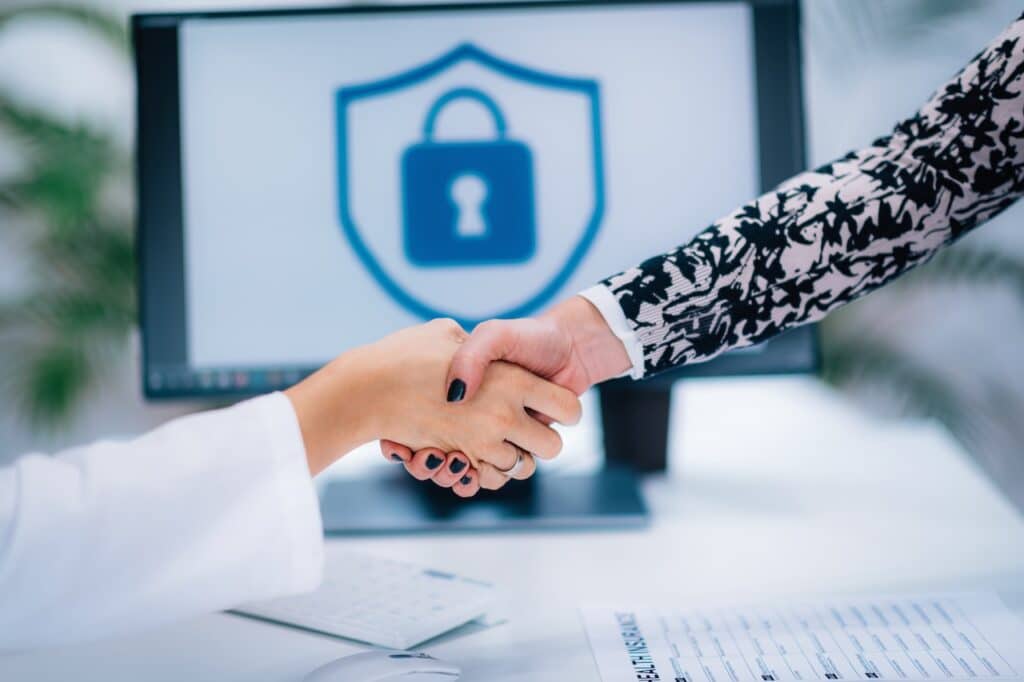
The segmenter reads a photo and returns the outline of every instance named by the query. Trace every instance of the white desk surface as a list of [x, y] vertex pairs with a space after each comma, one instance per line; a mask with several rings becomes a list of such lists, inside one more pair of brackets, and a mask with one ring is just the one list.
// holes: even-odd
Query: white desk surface
[[[778, 598], [878, 591], [995, 590], [1019, 613], [1024, 612], [1024, 521], [941, 430], [927, 423], [889, 422], [865, 416], [811, 378], [697, 381], [676, 392], [671, 473], [648, 480], [644, 489], [654, 517], [649, 530], [625, 532], [531, 532], [330, 540], [328, 551], [345, 545], [488, 579], [502, 588], [509, 622], [489, 630], [442, 638], [423, 649], [464, 667], [463, 680], [584, 681], [599, 679], [576, 609], [587, 600], [692, 604], [737, 603]], [[0, 680], [296, 680], [325, 661], [359, 650], [353, 643], [223, 614], [213, 614], [129, 638], [0, 658]]]

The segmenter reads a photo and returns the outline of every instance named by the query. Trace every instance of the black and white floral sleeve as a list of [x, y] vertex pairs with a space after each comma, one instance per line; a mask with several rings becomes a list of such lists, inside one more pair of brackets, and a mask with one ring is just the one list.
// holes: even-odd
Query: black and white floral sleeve
[[687, 244], [602, 281], [621, 307], [643, 355], [643, 374], [648, 375], [680, 365], [708, 360], [724, 351], [761, 342], [789, 328], [820, 319], [830, 311], [890, 281], [1011, 205], [1024, 191], [1024, 15], [931, 97], [918, 113], [898, 124], [892, 134], [815, 170], [800, 175], [711, 225]]

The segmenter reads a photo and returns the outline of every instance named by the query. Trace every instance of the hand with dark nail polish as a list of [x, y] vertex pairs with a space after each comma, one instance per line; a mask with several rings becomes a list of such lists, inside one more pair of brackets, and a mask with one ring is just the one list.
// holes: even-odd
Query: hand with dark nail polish
[[472, 478], [468, 475], [466, 475], [461, 478], [459, 482], [463, 485], [468, 485], [472, 482]]
[[455, 354], [469, 336], [454, 319], [438, 319], [396, 332], [345, 354], [285, 392], [297, 419], [310, 475], [316, 475], [344, 454], [369, 441], [380, 440], [380, 456], [389, 463], [400, 463], [412, 477], [447, 488], [471, 472], [472, 483], [458, 486], [461, 496], [472, 496], [479, 489], [497, 489], [509, 480], [496, 469], [509, 466], [519, 450], [551, 458], [562, 449], [562, 439], [551, 423], [576, 423], [580, 407], [578, 396], [570, 390], [546, 380], [511, 362], [491, 362], [485, 367], [473, 393], [469, 376], [450, 372]]
[[448, 402], [458, 402], [462, 400], [465, 394], [466, 386], [464, 382], [460, 379], [456, 378], [451, 383], [448, 388], [447, 399]]
[[[310, 388], [301, 397], [309, 413], [319, 417], [323, 405], [341, 401], [342, 396], [334, 391], [312, 390], [332, 386], [332, 375], [349, 372], [361, 385], [357, 400], [349, 400], [356, 414], [373, 416], [359, 421], [363, 425], [355, 440], [381, 439], [381, 455], [387, 462], [402, 463], [412, 477], [448, 488], [471, 473], [471, 484], [458, 486], [461, 496], [471, 496], [481, 489], [496, 490], [510, 480], [496, 469], [507, 469], [519, 450], [551, 459], [562, 449], [562, 439], [551, 423], [575, 424], [580, 408], [577, 394], [511, 363], [493, 362], [484, 368], [481, 384], [471, 394], [469, 377], [449, 372], [454, 355], [468, 336], [455, 320], [439, 319], [395, 333], [358, 350], [352, 360], [338, 360], [314, 382], [302, 382]], [[319, 452], [332, 453], [331, 432], [326, 426], [310, 432], [308, 438]], [[316, 462], [311, 471], [322, 468]]]

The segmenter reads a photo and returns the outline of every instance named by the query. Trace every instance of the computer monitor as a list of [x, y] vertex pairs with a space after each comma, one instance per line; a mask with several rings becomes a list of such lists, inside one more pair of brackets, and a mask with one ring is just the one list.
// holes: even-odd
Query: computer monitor
[[[330, 8], [136, 15], [132, 20], [138, 72], [139, 249], [144, 393], [149, 397], [240, 396], [287, 387], [346, 349], [434, 317], [453, 317], [468, 328], [487, 318], [532, 315], [603, 278], [688, 240], [716, 218], [804, 167], [797, 5], [794, 1], [573, 0], [452, 5], [361, 5]], [[814, 332], [803, 330], [674, 375], [804, 371], [815, 366]], [[609, 405], [637, 405], [631, 389], [609, 391]], [[664, 381], [651, 390], [667, 406]]]

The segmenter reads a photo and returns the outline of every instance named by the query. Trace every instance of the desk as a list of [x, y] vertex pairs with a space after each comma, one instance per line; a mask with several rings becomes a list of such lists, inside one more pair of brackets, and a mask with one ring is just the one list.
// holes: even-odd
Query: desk
[[[465, 681], [586, 681], [599, 679], [575, 608], [588, 599], [706, 604], [870, 591], [997, 590], [1017, 613], [1024, 613], [1024, 521], [939, 428], [927, 423], [888, 422], [865, 416], [811, 378], [697, 381], [681, 388], [675, 406], [671, 473], [647, 479], [644, 489], [654, 517], [646, 531], [620, 532], [486, 534], [332, 540], [328, 553], [344, 545], [486, 578], [502, 587], [509, 623], [475, 634], [443, 638], [424, 649], [463, 666]], [[224, 614], [212, 614], [135, 637], [0, 659], [0, 680], [295, 680], [324, 662], [359, 649], [354, 644]]]

